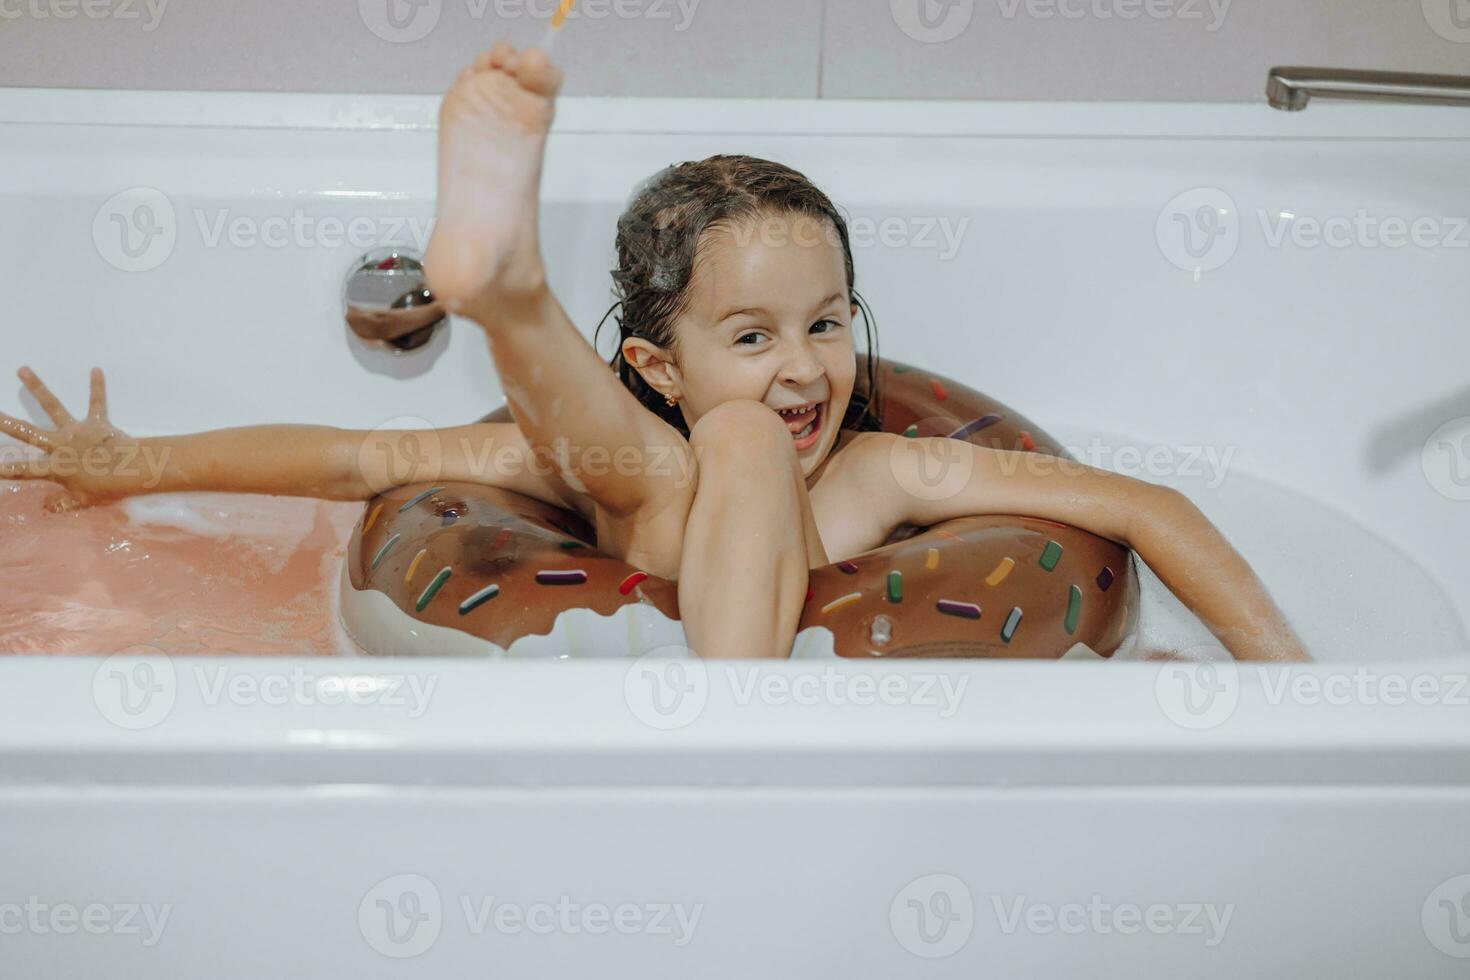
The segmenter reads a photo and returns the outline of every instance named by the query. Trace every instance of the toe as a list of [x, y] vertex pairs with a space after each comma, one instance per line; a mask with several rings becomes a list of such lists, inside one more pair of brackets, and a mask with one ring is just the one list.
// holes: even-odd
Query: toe
[[515, 51], [514, 47], [505, 41], [498, 41], [488, 54], [489, 60], [489, 67], [498, 68], [504, 68]]
[[542, 96], [550, 97], [556, 94], [563, 80], [563, 74], [544, 52], [535, 48], [529, 48], [519, 53], [513, 66], [507, 68], [513, 72], [522, 86]]

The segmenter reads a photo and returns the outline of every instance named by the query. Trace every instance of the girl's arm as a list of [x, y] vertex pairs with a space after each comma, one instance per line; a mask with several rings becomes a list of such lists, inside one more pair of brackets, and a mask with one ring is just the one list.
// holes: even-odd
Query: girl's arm
[[1310, 661], [1302, 644], [1249, 565], [1189, 499], [1177, 491], [1065, 459], [1026, 452], [1006, 452], [943, 437], [875, 441], [871, 473], [896, 504], [895, 522], [925, 526], [958, 517], [979, 514], [1017, 514], [1070, 524], [1133, 548], [1172, 592], [1196, 614], [1237, 660]]
[[365, 500], [394, 487], [439, 480], [481, 483], [519, 492], [561, 507], [569, 507], [548, 465], [535, 465], [524, 439], [514, 424], [475, 424], [435, 430], [352, 430], [310, 425], [267, 425], [155, 438], [133, 438], [110, 424], [107, 417], [104, 378], [101, 369], [93, 369], [88, 417], [76, 420], [32, 371], [21, 369], [20, 378], [58, 428], [46, 431], [0, 413], [0, 431], [42, 450], [40, 455], [0, 464], [0, 479], [38, 479], [59, 483], [67, 492], [55, 509], [69, 509], [145, 494], [187, 491], [253, 493], [347, 501]]

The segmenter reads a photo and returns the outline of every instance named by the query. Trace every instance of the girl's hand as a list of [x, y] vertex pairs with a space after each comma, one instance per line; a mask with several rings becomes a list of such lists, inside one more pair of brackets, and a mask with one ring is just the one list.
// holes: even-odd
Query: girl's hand
[[45, 455], [16, 462], [0, 463], [0, 480], [47, 480], [60, 484], [67, 493], [46, 506], [51, 511], [73, 510], [126, 496], [124, 467], [136, 464], [140, 444], [108, 422], [105, 397], [105, 380], [101, 368], [92, 368], [89, 410], [86, 419], [75, 419], [33, 371], [23, 366], [17, 375], [58, 428], [53, 431], [44, 430], [0, 412], [0, 431], [43, 451]]

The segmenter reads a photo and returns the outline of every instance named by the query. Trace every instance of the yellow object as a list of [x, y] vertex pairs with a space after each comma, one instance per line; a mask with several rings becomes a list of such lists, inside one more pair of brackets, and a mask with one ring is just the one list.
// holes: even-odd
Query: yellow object
[[420, 564], [428, 553], [426, 549], [422, 549], [415, 557], [412, 561], [405, 575], [404, 580], [405, 584], [409, 584], [418, 568]]
[[1005, 557], [1001, 561], [985, 580], [986, 584], [993, 587], [999, 585], [1009, 574], [1015, 566], [1015, 562], [1013, 558]]
[[853, 592], [832, 601], [823, 606], [821, 610], [824, 614], [861, 598], [861, 592]]

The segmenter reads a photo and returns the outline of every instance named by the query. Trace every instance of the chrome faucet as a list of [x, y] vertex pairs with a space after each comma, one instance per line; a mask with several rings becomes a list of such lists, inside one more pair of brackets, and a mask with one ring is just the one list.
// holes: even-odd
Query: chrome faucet
[[408, 249], [384, 248], [369, 252], [360, 258], [349, 272], [343, 288], [344, 315], [349, 328], [360, 338], [373, 345], [384, 345], [399, 352], [423, 347], [446, 318], [445, 311], [427, 288], [421, 254]]
[[1268, 77], [1267, 94], [1271, 107], [1286, 111], [1299, 111], [1306, 108], [1311, 98], [1470, 106], [1470, 77], [1445, 75], [1300, 67], [1278, 67], [1272, 69]]

